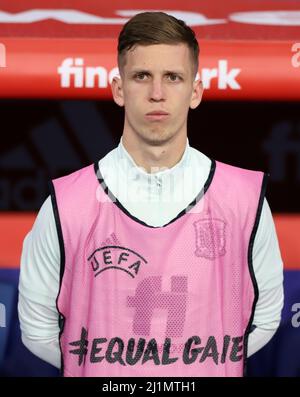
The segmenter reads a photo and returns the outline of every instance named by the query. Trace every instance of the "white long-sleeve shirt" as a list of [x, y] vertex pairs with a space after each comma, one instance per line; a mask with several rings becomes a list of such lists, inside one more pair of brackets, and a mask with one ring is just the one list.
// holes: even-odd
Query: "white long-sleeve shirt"
[[[184, 153], [179, 162], [171, 168], [149, 174], [144, 170], [136, 165], [133, 159], [123, 146], [121, 137], [120, 144], [99, 161], [99, 167], [108, 188], [127, 210], [132, 215], [151, 226], [162, 226], [173, 219], [194, 200], [207, 179], [212, 161], [202, 153], [189, 145], [188, 138]], [[59, 291], [60, 251], [56, 227], [50, 195], [41, 207], [32, 229], [24, 238], [21, 263], [18, 310], [23, 342], [30, 351], [47, 362], [59, 368], [60, 364], [58, 313], [56, 306], [56, 299]], [[253, 267], [258, 286], [259, 296], [254, 315], [253, 323], [257, 328], [249, 335], [248, 346], [248, 357], [265, 345], [272, 337], [279, 326], [283, 304], [283, 265], [274, 224], [270, 208], [265, 197], [253, 249]]]

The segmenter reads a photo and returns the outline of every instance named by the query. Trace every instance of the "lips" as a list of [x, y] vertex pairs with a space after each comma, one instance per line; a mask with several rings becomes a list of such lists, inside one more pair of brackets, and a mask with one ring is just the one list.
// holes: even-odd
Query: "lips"
[[147, 113], [147, 115], [168, 115], [168, 113], [163, 111], [155, 111]]
[[145, 117], [150, 121], [157, 121], [167, 119], [169, 115], [167, 112], [161, 111], [153, 111], [148, 113], [147, 113]]

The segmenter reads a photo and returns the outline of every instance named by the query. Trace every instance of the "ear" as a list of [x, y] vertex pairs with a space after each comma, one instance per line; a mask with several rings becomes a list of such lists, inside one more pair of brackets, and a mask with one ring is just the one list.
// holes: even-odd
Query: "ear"
[[193, 89], [190, 103], [190, 107], [191, 109], [195, 109], [200, 103], [202, 98], [202, 95], [204, 90], [202, 80], [199, 78], [193, 82]]
[[115, 76], [112, 81], [111, 84], [112, 93], [115, 103], [122, 107], [124, 106], [124, 101], [122, 85], [122, 78], [119, 76]]

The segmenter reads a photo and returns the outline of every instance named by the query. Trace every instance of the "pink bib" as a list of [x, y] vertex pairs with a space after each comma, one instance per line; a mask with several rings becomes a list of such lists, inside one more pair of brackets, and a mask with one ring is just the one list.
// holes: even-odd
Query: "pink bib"
[[61, 250], [61, 284], [57, 302], [60, 318], [61, 333], [60, 340], [64, 376], [159, 377], [243, 376], [247, 357], [247, 341], [258, 296], [258, 290], [252, 266], [252, 249], [261, 212], [268, 174], [258, 171], [247, 170], [212, 160], [211, 171], [204, 187], [186, 211], [182, 211], [174, 220], [162, 227], [150, 227], [131, 215], [114, 197], [105, 184], [99, 171], [91, 165], [69, 175], [53, 180], [52, 199]]

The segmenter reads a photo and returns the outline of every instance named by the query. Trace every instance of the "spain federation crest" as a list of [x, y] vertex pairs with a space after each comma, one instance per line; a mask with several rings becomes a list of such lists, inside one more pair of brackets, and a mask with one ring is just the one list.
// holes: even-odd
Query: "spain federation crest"
[[226, 222], [220, 219], [214, 218], [203, 218], [193, 223], [195, 230], [195, 240], [196, 246], [195, 255], [198, 257], [203, 257], [210, 260], [214, 260], [218, 257], [225, 255], [226, 251], [225, 247], [226, 245], [226, 236], [225, 234]]

